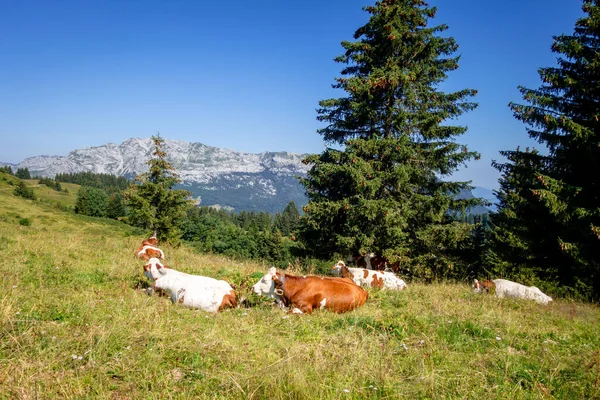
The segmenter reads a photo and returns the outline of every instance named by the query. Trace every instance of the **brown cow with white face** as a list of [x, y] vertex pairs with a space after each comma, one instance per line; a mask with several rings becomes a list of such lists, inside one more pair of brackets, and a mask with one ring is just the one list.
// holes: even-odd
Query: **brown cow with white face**
[[163, 251], [157, 247], [158, 245], [158, 241], [156, 237], [153, 236], [148, 239], [141, 242], [143, 243], [136, 249], [135, 254], [136, 257], [146, 261], [150, 260], [151, 258], [164, 259], [165, 257]]
[[270, 296], [285, 307], [293, 307], [292, 312], [300, 314], [305, 313], [311, 314], [314, 309], [327, 309], [339, 313], [350, 311], [365, 304], [368, 294], [365, 290], [346, 279], [311, 276], [294, 276], [277, 272], [275, 267], [271, 267], [264, 277], [252, 287], [255, 294]]

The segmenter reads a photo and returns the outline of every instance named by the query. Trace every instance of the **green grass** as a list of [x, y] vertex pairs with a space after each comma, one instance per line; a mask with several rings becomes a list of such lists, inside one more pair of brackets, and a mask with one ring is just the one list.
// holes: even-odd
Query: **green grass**
[[[141, 289], [147, 284], [142, 274], [143, 262], [132, 257], [143, 236], [125, 224], [79, 216], [55, 208], [51, 202], [26, 200], [12, 196], [7, 182], [0, 182], [0, 246], [2, 253], [0, 288], [0, 398], [85, 398], [118, 399], [146, 398], [363, 399], [433, 398], [568, 399], [600, 398], [600, 312], [597, 306], [558, 299], [549, 306], [472, 294], [467, 284], [412, 284], [403, 292], [371, 291], [367, 305], [353, 312], [340, 315], [324, 312], [301, 316], [288, 315], [249, 294], [251, 284], [269, 266], [194, 253], [189, 249], [164, 247], [168, 264], [180, 270], [224, 278], [237, 285], [239, 296], [246, 296], [253, 307], [235, 309], [214, 315], [173, 305], [166, 297], [148, 297]], [[19, 223], [23, 217], [31, 221], [30, 226]]]
[[28, 185], [32, 187], [37, 198], [46, 202], [58, 204], [69, 207], [74, 207], [79, 189], [80, 185], [68, 183], [61, 183], [61, 187], [67, 190], [67, 192], [57, 191], [45, 185], [40, 185], [37, 179], [24, 180]]

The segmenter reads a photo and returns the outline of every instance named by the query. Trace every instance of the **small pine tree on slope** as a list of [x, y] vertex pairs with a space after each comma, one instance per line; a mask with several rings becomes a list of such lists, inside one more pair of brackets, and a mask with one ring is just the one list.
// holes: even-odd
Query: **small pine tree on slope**
[[149, 166], [149, 172], [137, 176], [128, 190], [124, 192], [124, 197], [128, 211], [126, 219], [129, 223], [151, 230], [156, 234], [159, 241], [167, 241], [178, 245], [181, 235], [180, 226], [186, 214], [186, 209], [190, 203], [188, 199], [190, 193], [184, 190], [174, 190], [173, 187], [180, 181], [171, 164], [166, 161], [166, 154], [163, 148], [164, 140], [158, 136], [152, 136], [155, 147], [152, 158], [147, 162]]
[[469, 182], [443, 181], [460, 166], [479, 155], [454, 140], [465, 132], [467, 127], [444, 124], [477, 106], [468, 99], [476, 94], [476, 90], [466, 89], [449, 93], [442, 92], [438, 87], [447, 77], [447, 73], [458, 68], [459, 57], [453, 56], [458, 47], [454, 39], [439, 36], [448, 26], [428, 26], [428, 20], [435, 16], [436, 9], [419, 0], [383, 0], [364, 8], [371, 16], [368, 22], [354, 33], [354, 41], [341, 42], [346, 52], [335, 60], [346, 65], [333, 87], [345, 91], [346, 97], [321, 100], [317, 118], [328, 125], [319, 131], [326, 142], [342, 148], [328, 148], [323, 153], [307, 157], [304, 161], [312, 167], [303, 181], [310, 202], [305, 206], [301, 238], [306, 247], [324, 258], [337, 254], [376, 252], [393, 261], [400, 260], [404, 266], [413, 265], [413, 273], [425, 276], [443, 273], [453, 266], [454, 260], [450, 255], [469, 234], [470, 225], [453, 220], [452, 213], [480, 203], [480, 199], [458, 200], [454, 197], [461, 189], [470, 188]]

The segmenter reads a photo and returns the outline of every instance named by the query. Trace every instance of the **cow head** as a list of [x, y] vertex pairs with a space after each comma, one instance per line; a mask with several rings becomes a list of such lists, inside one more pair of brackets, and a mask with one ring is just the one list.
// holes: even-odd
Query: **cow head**
[[472, 286], [472, 289], [474, 293], [479, 293], [481, 290], [481, 283], [476, 279], [474, 279], [474, 282]]
[[147, 264], [144, 265], [144, 275], [150, 279], [154, 280], [159, 278], [167, 272], [165, 270], [166, 266], [161, 263], [158, 258], [150, 258]]
[[531, 287], [531, 292], [533, 293], [533, 297], [536, 302], [542, 304], [548, 304], [548, 303], [553, 301], [553, 299], [549, 296], [543, 293], [539, 288], [535, 287]]
[[282, 298], [281, 281], [279, 274], [277, 272], [275, 267], [271, 267], [268, 271], [253, 287], [253, 291], [255, 294], [262, 295], [275, 299], [278, 302], [282, 302]]
[[474, 279], [474, 283], [472, 286], [474, 294], [475, 293], [485, 292], [486, 293], [495, 292], [495, 284], [492, 280], [488, 280], [481, 282], [476, 279]]
[[341, 271], [343, 267], [346, 267], [346, 264], [341, 260], [339, 260], [338, 263], [333, 266], [332, 267], [331, 269], [335, 275], [341, 275]]

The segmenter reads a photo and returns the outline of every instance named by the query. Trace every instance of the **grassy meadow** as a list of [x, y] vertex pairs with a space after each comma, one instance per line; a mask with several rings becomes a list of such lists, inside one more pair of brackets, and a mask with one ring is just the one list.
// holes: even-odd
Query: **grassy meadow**
[[2, 252], [0, 287], [0, 399], [98, 398], [102, 399], [171, 398], [281, 399], [397, 399], [491, 398], [506, 399], [600, 399], [600, 312], [597, 306], [559, 299], [544, 307], [528, 301], [501, 299], [471, 293], [469, 284], [411, 284], [402, 292], [371, 291], [366, 306], [346, 314], [323, 312], [300, 316], [290, 315], [251, 295], [250, 286], [267, 270], [268, 265], [194, 253], [189, 248], [164, 248], [168, 265], [181, 270], [225, 279], [238, 286], [238, 296], [247, 297], [247, 306], [213, 315], [171, 304], [167, 297], [147, 296], [142, 289], [148, 285], [142, 274], [142, 262], [132, 255], [145, 234], [118, 222], [78, 216], [55, 204], [74, 205], [77, 186], [65, 184], [70, 193], [63, 194], [36, 187], [36, 202], [12, 196], [12, 186], [0, 181], [0, 248]]

